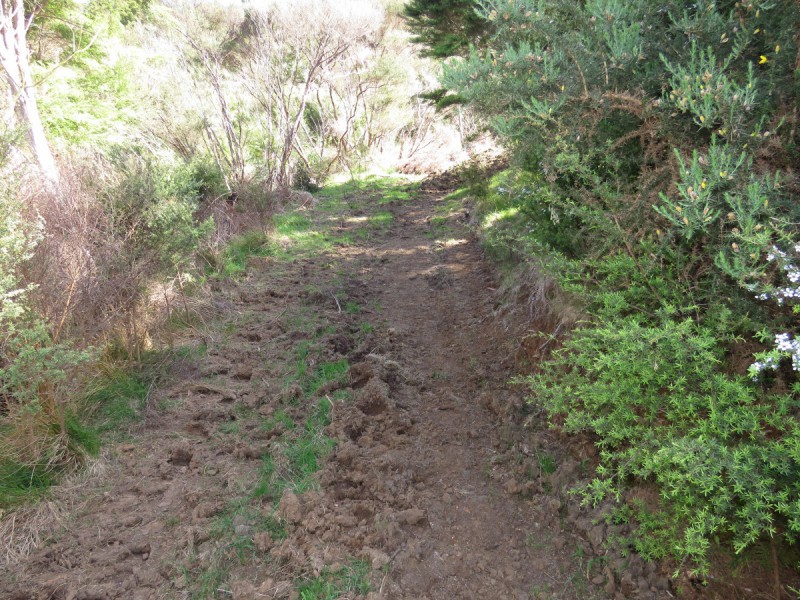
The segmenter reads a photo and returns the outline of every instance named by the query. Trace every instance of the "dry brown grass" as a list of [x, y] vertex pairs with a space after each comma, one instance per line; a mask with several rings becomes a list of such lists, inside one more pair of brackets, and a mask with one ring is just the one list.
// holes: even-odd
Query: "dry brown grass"
[[[54, 341], [69, 340], [81, 347], [92, 345], [120, 345], [131, 356], [136, 357], [151, 347], [160, 327], [178, 311], [204, 320], [209, 310], [201, 292], [193, 287], [194, 298], [187, 297], [188, 278], [180, 272], [164, 277], [158, 255], [138, 246], [135, 238], [142, 223], [132, 222], [127, 230], [112, 222], [100, 198], [100, 185], [107, 187], [114, 184], [113, 174], [100, 184], [94, 180], [95, 165], [78, 165], [63, 169], [62, 186], [56, 195], [39, 190], [29, 194], [31, 211], [44, 220], [46, 235], [26, 269], [25, 278], [36, 285], [32, 298], [35, 310], [48, 322]], [[233, 236], [255, 226], [266, 230], [270, 225], [275, 201], [273, 196], [254, 186], [241, 191], [234, 203], [227, 195], [206, 201], [197, 215], [198, 220], [213, 218], [215, 226], [212, 237], [204, 242], [211, 251], [221, 248]]]
[[521, 365], [534, 366], [546, 358], [548, 354], [560, 346], [560, 342], [564, 335], [573, 330], [585, 316], [575, 304], [560, 288], [555, 280], [533, 264], [529, 263], [517, 268], [513, 277], [509, 278], [501, 291], [502, 295], [508, 299], [507, 310], [515, 314], [523, 310], [527, 313], [524, 318], [516, 317], [510, 321], [523, 324], [518, 331], [510, 332], [518, 342], [516, 361]]
[[49, 499], [5, 514], [0, 510], [0, 568], [10, 568], [26, 558], [59, 528], [63, 525], [66, 519], [90, 499], [86, 492], [91, 489], [99, 489], [95, 484], [105, 477], [109, 469], [109, 463], [106, 457], [90, 462], [86, 468], [67, 477], [57, 486], [51, 488]]

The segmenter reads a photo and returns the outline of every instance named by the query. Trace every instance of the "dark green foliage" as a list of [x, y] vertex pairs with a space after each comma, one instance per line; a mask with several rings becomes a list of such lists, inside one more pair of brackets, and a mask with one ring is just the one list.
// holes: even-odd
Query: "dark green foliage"
[[[494, 181], [482, 200], [484, 237], [495, 255], [507, 260], [534, 258], [587, 317], [559, 351], [530, 382], [534, 396], [565, 429], [596, 434], [601, 454], [596, 478], [583, 490], [588, 501], [596, 502], [610, 494], [619, 498], [626, 484], [649, 481], [659, 489], [661, 503], [650, 521], [640, 513], [641, 550], [654, 557], [656, 547], [695, 567], [706, 568], [709, 548], [715, 540], [739, 552], [768, 535], [793, 540], [799, 531], [798, 405], [797, 353], [791, 349], [798, 327], [794, 291], [800, 279], [797, 184], [779, 171], [797, 160], [797, 26], [800, 10], [796, 2], [665, 2], [656, 7], [648, 1], [484, 0], [477, 11], [492, 28], [492, 36], [462, 60], [445, 63], [443, 83], [483, 115], [490, 127], [514, 150], [515, 171]], [[741, 354], [766, 342], [771, 350], [752, 358], [749, 378]], [[654, 541], [656, 520], [674, 533], [670, 542]]]
[[201, 195], [213, 182], [193, 179], [195, 175], [202, 175], [209, 172], [197, 164], [163, 165], [144, 152], [128, 148], [120, 148], [113, 151], [111, 160], [116, 180], [103, 190], [103, 200], [109, 219], [109, 235], [119, 240], [122, 247], [118, 255], [121, 262], [117, 266], [123, 270], [146, 269], [147, 276], [172, 275], [192, 262], [199, 243], [210, 232], [213, 224], [210, 220], [199, 224], [193, 219]]
[[577, 331], [553, 361], [547, 372], [529, 379], [536, 398], [554, 414], [565, 414], [564, 429], [574, 432], [587, 430], [596, 432], [602, 459], [598, 475], [585, 490], [587, 501], [598, 501], [611, 492], [619, 498], [621, 487], [633, 477], [656, 481], [676, 520], [687, 524], [682, 536], [672, 541], [670, 548], [676, 555], [689, 556], [702, 564], [712, 535], [730, 536], [737, 551], [755, 542], [763, 533], [777, 534], [777, 521], [784, 519], [792, 536], [800, 533], [800, 524], [794, 511], [800, 504], [800, 464], [796, 450], [800, 441], [800, 427], [793, 416], [800, 403], [788, 396], [766, 396], [743, 378], [728, 377], [720, 371], [719, 344], [710, 331], [697, 328], [690, 319], [677, 323], [669, 319], [659, 326], [643, 326], [638, 318], [629, 318]]
[[403, 15], [408, 19], [409, 27], [415, 36], [414, 41], [427, 47], [426, 51], [428, 55], [442, 58], [466, 53], [470, 45], [476, 45], [484, 36], [488, 29], [486, 21], [479, 17], [476, 11], [478, 4], [475, 0], [412, 0], [404, 6]]

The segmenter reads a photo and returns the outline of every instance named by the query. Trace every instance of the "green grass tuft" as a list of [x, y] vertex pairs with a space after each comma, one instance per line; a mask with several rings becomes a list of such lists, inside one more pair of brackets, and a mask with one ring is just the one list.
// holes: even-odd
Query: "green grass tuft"
[[276, 251], [273, 243], [267, 234], [260, 230], [251, 230], [231, 239], [221, 254], [221, 264], [218, 269], [219, 276], [228, 277], [238, 277], [246, 271], [247, 261], [250, 257], [260, 257], [273, 256]]
[[116, 431], [134, 421], [138, 420], [145, 405], [149, 388], [149, 383], [143, 375], [129, 372], [121, 369], [114, 369], [101, 378], [97, 380], [87, 396], [86, 403], [89, 411], [92, 415], [95, 428], [101, 433]]
[[6, 509], [30, 502], [44, 495], [55, 481], [53, 472], [44, 465], [23, 465], [9, 459], [5, 459], [0, 464], [0, 508]]
[[354, 560], [340, 570], [334, 572], [327, 569], [323, 570], [319, 576], [301, 581], [298, 585], [297, 590], [299, 594], [300, 600], [335, 600], [343, 596], [355, 593], [363, 595], [369, 592], [371, 588], [369, 581], [370, 566], [364, 561]]

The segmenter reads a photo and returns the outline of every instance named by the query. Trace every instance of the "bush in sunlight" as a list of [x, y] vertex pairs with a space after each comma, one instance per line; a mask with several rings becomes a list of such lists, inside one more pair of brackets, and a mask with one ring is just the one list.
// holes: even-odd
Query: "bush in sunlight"
[[597, 477], [585, 491], [590, 502], [621, 495], [622, 486], [640, 481], [657, 483], [661, 504], [681, 537], [669, 548], [678, 562], [704, 571], [714, 541], [739, 552], [760, 540], [777, 539], [790, 543], [797, 537], [797, 410], [800, 388], [797, 335], [798, 227], [796, 58], [798, 5], [792, 2], [666, 2], [595, 0], [579, 3], [562, 0], [484, 0], [475, 4], [487, 31], [469, 52], [444, 63], [444, 83], [479, 113], [514, 152], [515, 167], [526, 174], [501, 192], [510, 211], [491, 231], [490, 242], [537, 255], [530, 258], [557, 279], [588, 317], [540, 377], [531, 379], [535, 399], [571, 431], [591, 432], [601, 450]]

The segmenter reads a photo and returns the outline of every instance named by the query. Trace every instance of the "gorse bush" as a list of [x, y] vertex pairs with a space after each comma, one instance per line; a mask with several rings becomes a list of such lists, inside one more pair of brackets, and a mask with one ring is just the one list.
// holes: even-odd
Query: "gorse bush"
[[103, 203], [109, 218], [110, 234], [128, 247], [120, 254], [127, 260], [139, 264], [148, 263], [149, 276], [174, 274], [192, 260], [192, 253], [203, 236], [209, 233], [212, 226], [210, 222], [195, 223], [194, 217], [203, 189], [214, 183], [195, 179], [197, 168], [194, 164], [175, 166], [156, 162], [152, 158], [124, 148], [112, 161], [112, 181], [103, 191]]
[[[459, 101], [468, 102], [513, 152], [517, 175], [494, 184], [485, 203], [483, 227], [488, 241], [508, 257], [533, 256], [588, 317], [538, 375], [531, 377], [532, 401], [544, 404], [555, 421], [570, 431], [595, 434], [601, 455], [596, 478], [583, 490], [587, 501], [598, 502], [609, 494], [620, 499], [625, 486], [637, 481], [654, 482], [660, 492], [659, 514], [678, 535], [667, 549], [675, 558], [706, 570], [710, 546], [715, 539], [739, 552], [764, 536], [793, 542], [798, 532], [798, 401], [795, 297], [800, 279], [797, 251], [800, 206], [794, 166], [798, 158], [797, 3], [788, 1], [662, 2], [603, 0], [477, 0], [472, 6], [486, 27], [470, 52], [443, 64], [443, 81]], [[416, 27], [437, 27], [431, 18]]]
[[688, 320], [645, 326], [635, 316], [607, 325], [581, 329], [572, 336], [544, 373], [529, 379], [538, 400], [556, 414], [563, 414], [566, 431], [592, 431], [597, 435], [601, 461], [596, 477], [584, 490], [587, 501], [599, 501], [609, 494], [619, 499], [625, 484], [634, 478], [654, 481], [678, 519], [685, 524], [684, 535], [671, 540], [667, 550], [703, 564], [712, 537], [729, 534], [737, 552], [766, 534], [775, 535], [784, 522], [786, 534], [793, 538], [800, 532], [800, 454], [800, 428], [794, 416], [799, 403], [789, 395], [767, 395], [744, 377], [730, 377], [720, 371], [721, 349], [713, 333]]

